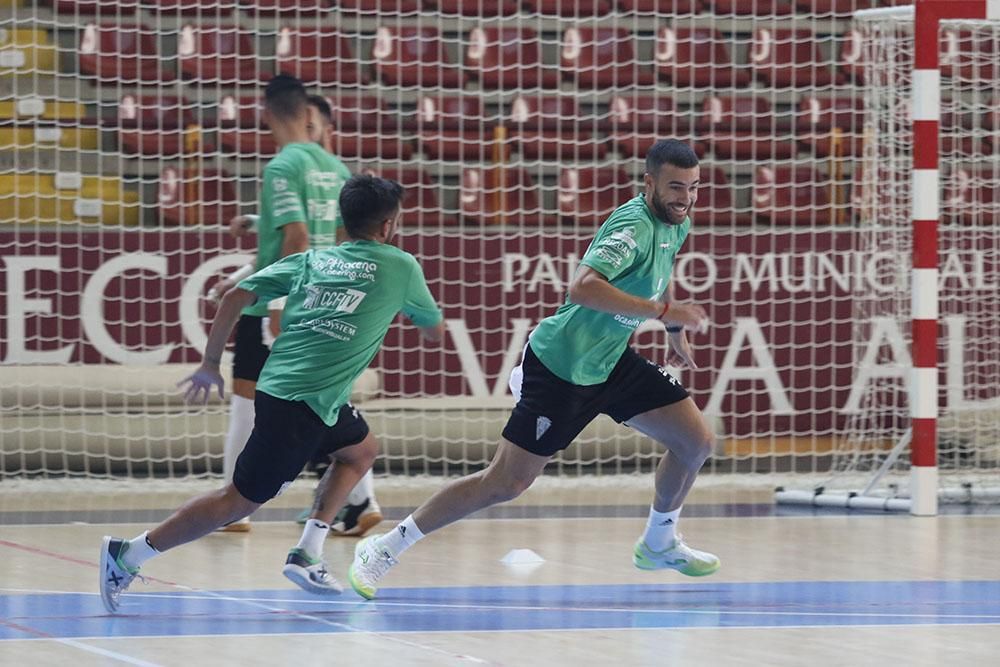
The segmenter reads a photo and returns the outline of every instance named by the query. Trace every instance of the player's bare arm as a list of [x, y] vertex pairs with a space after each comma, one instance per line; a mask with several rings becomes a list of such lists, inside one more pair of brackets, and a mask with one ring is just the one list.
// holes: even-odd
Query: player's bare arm
[[437, 342], [444, 338], [445, 330], [444, 320], [435, 325], [427, 327], [418, 327], [419, 330], [423, 338], [428, 341]]
[[292, 222], [281, 227], [283, 237], [280, 257], [285, 257], [292, 254], [303, 252], [309, 249], [309, 234], [307, 225], [303, 222]]

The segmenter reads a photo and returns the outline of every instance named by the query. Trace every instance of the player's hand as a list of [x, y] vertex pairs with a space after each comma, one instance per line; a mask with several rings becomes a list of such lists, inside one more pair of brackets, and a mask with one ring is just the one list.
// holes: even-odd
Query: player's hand
[[178, 388], [186, 383], [190, 384], [184, 391], [186, 402], [190, 404], [206, 404], [214, 386], [217, 390], [220, 399], [224, 399], [224, 380], [217, 366], [207, 365], [203, 363], [193, 374], [177, 383]]
[[275, 327], [272, 326], [273, 319], [269, 316], [264, 316], [261, 321], [261, 330], [262, 342], [268, 349], [272, 348], [276, 338], [280, 331], [281, 330], [275, 331]]
[[695, 304], [686, 304], [673, 302], [670, 306], [662, 320], [665, 324], [669, 325], [682, 326], [685, 330], [697, 333], [703, 333], [707, 332], [710, 322], [707, 313], [703, 307]]
[[222, 278], [214, 284], [206, 296], [207, 300], [212, 303], [218, 304], [225, 295], [235, 287], [236, 283], [228, 278]]
[[668, 351], [666, 363], [677, 368], [688, 368], [693, 370], [698, 369], [698, 365], [694, 362], [692, 350], [684, 330], [677, 332], [670, 332], [668, 335]]
[[240, 238], [246, 236], [253, 227], [253, 220], [248, 216], [244, 215], [240, 215], [232, 218], [229, 223], [230, 234], [235, 238]]

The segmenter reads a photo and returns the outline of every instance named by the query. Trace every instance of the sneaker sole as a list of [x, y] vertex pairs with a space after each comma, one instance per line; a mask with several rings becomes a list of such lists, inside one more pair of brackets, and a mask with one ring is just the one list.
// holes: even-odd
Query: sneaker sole
[[283, 575], [302, 589], [310, 593], [317, 595], [340, 595], [343, 591], [343, 587], [338, 584], [337, 587], [330, 587], [320, 586], [314, 583], [305, 569], [293, 564], [286, 564], [282, 571]]
[[106, 609], [109, 613], [113, 613], [117, 611], [119, 605], [115, 601], [111, 599], [106, 590], [105, 585], [105, 579], [110, 557], [109, 548], [111, 536], [104, 536], [102, 540], [102, 544], [99, 568], [99, 589], [102, 601]]
[[251, 531], [251, 523], [248, 521], [239, 521], [223, 526], [217, 529], [216, 532], [231, 533], [247, 533]]
[[329, 534], [332, 536], [345, 537], [359, 537], [363, 536], [370, 530], [379, 524], [383, 521], [383, 515], [379, 512], [372, 512], [368, 514], [360, 516], [358, 523], [355, 527], [345, 531], [336, 531], [331, 529]]
[[645, 561], [640, 561], [634, 554], [633, 559], [633, 565], [638, 569], [645, 571], [650, 571], [666, 569], [671, 569], [690, 577], [696, 577], [707, 576], [717, 571], [721, 566], [721, 562], [716, 565], [713, 569], [702, 571], [685, 571], [682, 566], [658, 565], [654, 564], [650, 565], [644, 565]]

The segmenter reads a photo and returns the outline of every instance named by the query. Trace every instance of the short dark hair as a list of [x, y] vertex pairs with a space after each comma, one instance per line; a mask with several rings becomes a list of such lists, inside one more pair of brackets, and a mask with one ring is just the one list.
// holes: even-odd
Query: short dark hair
[[279, 118], [288, 120], [298, 118], [305, 112], [308, 98], [305, 88], [301, 81], [291, 75], [279, 74], [270, 80], [265, 89], [265, 106], [272, 114]]
[[340, 209], [346, 231], [353, 238], [369, 238], [377, 233], [379, 224], [390, 216], [400, 207], [403, 197], [403, 187], [395, 181], [367, 174], [357, 174], [348, 179], [342, 188], [339, 198]]
[[333, 123], [332, 108], [326, 98], [320, 95], [308, 95], [308, 104], [316, 108], [327, 124], [332, 125]]
[[699, 160], [695, 152], [690, 145], [682, 141], [674, 139], [658, 140], [648, 151], [645, 160], [645, 169], [648, 174], [655, 176], [663, 164], [667, 164], [684, 169], [688, 169], [698, 166]]

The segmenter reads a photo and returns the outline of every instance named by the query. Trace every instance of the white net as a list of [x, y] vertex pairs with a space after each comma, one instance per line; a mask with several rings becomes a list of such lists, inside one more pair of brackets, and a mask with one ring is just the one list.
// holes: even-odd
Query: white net
[[[609, 211], [640, 189], [644, 152], [657, 137], [689, 139], [703, 157], [703, 181], [693, 234], [677, 265], [677, 296], [707, 305], [715, 326], [694, 341], [702, 369], [682, 377], [720, 435], [709, 469], [722, 474], [829, 471], [854, 379], [853, 300], [881, 283], [885, 263], [858, 247], [853, 179], [862, 148], [862, 46], [849, 16], [869, 0], [534, 0], [527, 2], [212, 0], [144, 0], [102, 5], [91, 0], [5, 1], [0, 9], [0, 401], [0, 475], [185, 476], [219, 473], [226, 414], [221, 403], [200, 411], [183, 408], [173, 384], [199, 359], [209, 312], [200, 298], [218, 274], [243, 263], [254, 245], [230, 239], [223, 223], [235, 212], [254, 212], [259, 174], [274, 148], [257, 110], [263, 81], [280, 70], [296, 74], [333, 105], [336, 150], [352, 170], [372, 170], [401, 180], [408, 190], [402, 246], [419, 257], [448, 320], [449, 337], [441, 347], [423, 347], [409, 327], [394, 326], [376, 363], [358, 386], [358, 402], [384, 446], [377, 471], [454, 474], [486, 463], [511, 405], [505, 378], [534, 322], [554, 310], [595, 228]], [[602, 419], [588, 429], [551, 469], [559, 474], [649, 472], [661, 453], [651, 441]], [[653, 359], [663, 359], [664, 335], [649, 328], [638, 333], [635, 345]]]

